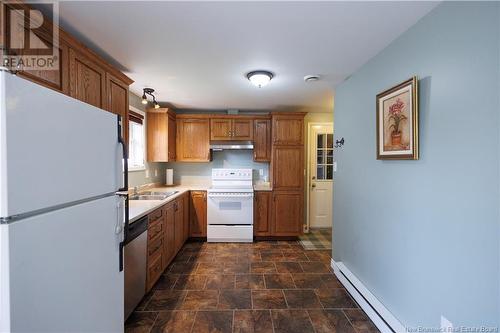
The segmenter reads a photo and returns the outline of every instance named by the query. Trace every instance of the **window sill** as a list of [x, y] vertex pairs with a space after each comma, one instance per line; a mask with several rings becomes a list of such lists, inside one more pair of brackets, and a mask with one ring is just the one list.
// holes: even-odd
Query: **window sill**
[[147, 170], [146, 169], [145, 167], [131, 167], [127, 170], [130, 172], [143, 171]]

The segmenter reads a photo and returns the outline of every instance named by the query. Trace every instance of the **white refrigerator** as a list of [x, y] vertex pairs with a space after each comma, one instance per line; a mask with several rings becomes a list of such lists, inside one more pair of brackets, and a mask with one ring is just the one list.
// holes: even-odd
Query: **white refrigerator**
[[124, 278], [122, 268], [122, 246], [127, 215], [127, 199], [115, 193], [126, 184], [126, 170], [118, 116], [38, 85], [0, 69], [0, 332], [124, 332]]

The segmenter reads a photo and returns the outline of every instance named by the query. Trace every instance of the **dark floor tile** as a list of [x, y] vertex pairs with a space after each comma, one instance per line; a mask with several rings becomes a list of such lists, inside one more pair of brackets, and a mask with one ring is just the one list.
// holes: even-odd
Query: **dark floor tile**
[[335, 288], [343, 288], [343, 286], [341, 283], [333, 273], [329, 273], [325, 274], [321, 274], [321, 278], [326, 288], [332, 289]]
[[354, 301], [350, 297], [345, 289], [338, 288], [334, 289], [320, 288], [315, 291], [320, 301], [324, 308], [356, 308], [358, 307]]
[[154, 293], [151, 299], [146, 306], [145, 310], [150, 311], [163, 311], [177, 309], [182, 303], [186, 294], [186, 291], [170, 290], [158, 290], [154, 292]]
[[222, 273], [223, 269], [223, 263], [221, 262], [217, 262], [209, 263], [201, 262], [203, 263], [199, 263], [196, 272], [196, 274], [215, 274]]
[[329, 266], [321, 262], [299, 262], [302, 267], [304, 272], [307, 273], [329, 273], [330, 271]]
[[234, 312], [234, 322], [233, 333], [273, 333], [272, 322], [270, 312], [269, 310], [239, 310]]
[[272, 319], [275, 333], [314, 333], [314, 329], [308, 314], [306, 310], [271, 310]]
[[188, 291], [182, 304], [180, 308], [184, 310], [209, 310], [217, 308], [218, 300], [218, 290], [196, 290], [194, 291]]
[[270, 251], [261, 251], [261, 255], [262, 261], [284, 261], [284, 257], [282, 252], [281, 250], [275, 251], [277, 250], [274, 250]]
[[252, 300], [254, 309], [283, 309], [287, 308], [285, 299], [282, 290], [252, 290]]
[[173, 262], [178, 262], [180, 263], [184, 262], [189, 262], [192, 256], [192, 255], [188, 253], [184, 253], [180, 252], [174, 259]]
[[295, 274], [292, 274], [293, 279], [295, 284], [297, 288], [306, 289], [317, 289], [323, 287], [325, 287], [325, 285], [322, 278], [322, 274], [299, 273]]
[[283, 252], [284, 260], [287, 261], [299, 262], [300, 261], [309, 261], [309, 259], [305, 254], [304, 252], [300, 252], [292, 250], [284, 250]]
[[303, 272], [302, 268], [299, 263], [295, 262], [277, 262], [275, 263], [278, 273], [301, 273]]
[[232, 289], [234, 290], [221, 290], [219, 296], [218, 309], [252, 309], [251, 290], [238, 290]]
[[192, 262], [185, 263], [179, 262], [174, 262], [167, 271], [171, 274], [191, 274], [195, 272], [197, 267], [197, 264]]
[[205, 289], [234, 289], [235, 285], [235, 275], [233, 274], [216, 274], [212, 275], [209, 275], [206, 282]]
[[198, 253], [200, 254], [195, 254], [190, 256], [190, 262], [203, 263], [201, 262], [207, 263], [214, 262], [215, 260], [215, 256], [209, 253]]
[[166, 275], [161, 275], [157, 282], [156, 283], [153, 288], [155, 290], [165, 290], [172, 289], [172, 288], [176, 282], [179, 276], [180, 275], [172, 274], [164, 274]]
[[190, 275], [180, 275], [177, 280], [174, 286], [173, 285], [173, 289], [180, 290], [203, 290], [207, 279], [207, 275], [196, 274], [192, 274]]
[[314, 327], [317, 333], [328, 333], [333, 332], [352, 333], [356, 333], [356, 332], [347, 319], [342, 310], [308, 310], [309, 314]]
[[194, 321], [196, 315], [196, 311], [167, 311], [165, 312], [160, 312], [152, 329], [150, 333], [172, 333], [183, 332], [187, 333], [191, 332]]
[[288, 307], [289, 308], [305, 309], [309, 309], [322, 308], [318, 298], [313, 290], [309, 289], [302, 289], [298, 290], [283, 290]]
[[260, 262], [252, 262], [251, 265], [251, 273], [276, 273], [277, 271], [274, 262], [269, 262], [264, 261]]
[[264, 279], [262, 274], [237, 274], [236, 277], [236, 282], [235, 289], [265, 289]]
[[233, 319], [233, 311], [199, 311], [196, 316], [192, 332], [201, 333], [232, 333]]
[[125, 326], [125, 333], [149, 333], [153, 325], [158, 314], [157, 312], [133, 312], [126, 321]]
[[226, 262], [224, 265], [223, 273], [225, 274], [242, 273], [249, 273], [250, 271], [250, 263], [248, 262], [238, 262], [234, 263], [230, 262]]
[[359, 333], [379, 333], [378, 329], [368, 317], [361, 309], [344, 309], [343, 311], [355, 329]]
[[288, 274], [264, 274], [264, 278], [266, 287], [268, 289], [294, 289], [295, 287], [291, 274], [286, 273]]

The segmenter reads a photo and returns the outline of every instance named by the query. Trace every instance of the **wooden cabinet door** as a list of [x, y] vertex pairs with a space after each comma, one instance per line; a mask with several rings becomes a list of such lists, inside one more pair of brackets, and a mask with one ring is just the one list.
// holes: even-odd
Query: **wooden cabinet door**
[[220, 119], [214, 118], [216, 119], [210, 119], [210, 140], [220, 141], [223, 140], [231, 140], [231, 138], [232, 124], [231, 119]]
[[304, 125], [303, 116], [283, 115], [273, 115], [272, 134], [273, 132], [273, 144], [278, 145], [304, 145]]
[[281, 192], [273, 192], [272, 214], [273, 218], [273, 236], [296, 236], [302, 233], [304, 217], [303, 214], [303, 209], [304, 203], [302, 191], [286, 192]]
[[183, 199], [179, 198], [174, 201], [175, 213], [175, 252], [177, 253], [181, 248], [184, 242], [184, 208]]
[[128, 123], [129, 99], [128, 90], [128, 85], [124, 83], [110, 73], [106, 73], [106, 84], [107, 102], [106, 109], [111, 112], [118, 115], [122, 116], [123, 132], [124, 138], [126, 143], [128, 144], [128, 132], [129, 128]]
[[170, 112], [168, 114], [168, 141], [167, 145], [168, 155], [168, 160], [171, 161], [175, 161], [176, 159], [176, 121], [175, 114], [174, 114]]
[[70, 48], [69, 53], [70, 72], [69, 70], [70, 84], [70, 96], [82, 101], [90, 104], [102, 109], [106, 109], [106, 91], [105, 87], [106, 81], [106, 72], [98, 65]]
[[165, 222], [166, 224], [165, 231], [164, 261], [165, 268], [167, 266], [176, 254], [175, 249], [175, 211], [174, 202], [169, 202], [165, 207], [165, 217], [166, 215]]
[[190, 237], [206, 237], [207, 225], [207, 212], [206, 191], [191, 191], [190, 210]]
[[254, 161], [261, 162], [269, 162], [271, 159], [271, 121], [268, 119], [255, 119], [254, 122]]
[[253, 228], [255, 236], [271, 236], [271, 206], [272, 192], [257, 191], [255, 192], [254, 205], [254, 224]]
[[278, 190], [302, 190], [304, 181], [304, 170], [303, 147], [293, 147], [281, 146], [279, 147], [274, 147], [272, 160], [273, 170], [272, 176], [273, 180], [273, 189]]
[[190, 216], [190, 196], [189, 192], [183, 195], [183, 207], [184, 211], [183, 218], [183, 224], [184, 228], [183, 235], [184, 242], [189, 238], [190, 230], [189, 232]]
[[177, 161], [194, 162], [206, 162], [210, 161], [210, 152], [209, 148], [210, 136], [210, 131], [209, 120], [200, 118], [196, 119], [178, 119], [177, 124]]
[[233, 119], [232, 122], [232, 132], [231, 132], [233, 141], [234, 140], [247, 140], [249, 141], [253, 140], [253, 120], [251, 119]]

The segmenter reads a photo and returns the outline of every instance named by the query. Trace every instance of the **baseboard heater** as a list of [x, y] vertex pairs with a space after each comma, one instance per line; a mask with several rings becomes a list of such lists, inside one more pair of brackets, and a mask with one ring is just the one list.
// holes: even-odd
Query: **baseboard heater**
[[341, 261], [337, 262], [332, 259], [331, 264], [335, 274], [339, 280], [368, 316], [382, 333], [398, 333], [407, 332], [405, 326], [397, 319], [391, 313], [363, 284]]

